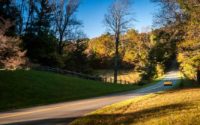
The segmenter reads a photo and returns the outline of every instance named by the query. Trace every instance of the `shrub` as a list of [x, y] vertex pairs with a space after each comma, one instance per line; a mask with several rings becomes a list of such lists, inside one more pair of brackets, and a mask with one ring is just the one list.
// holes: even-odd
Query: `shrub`
[[155, 73], [154, 78], [160, 77], [164, 75], [164, 69], [165, 69], [163, 64], [158, 63], [155, 68], [156, 72], [156, 75]]
[[64, 67], [64, 62], [62, 56], [56, 53], [52, 53], [48, 54], [48, 56], [44, 56], [44, 57], [40, 59], [40, 63], [45, 66], [55, 67], [62, 68]]

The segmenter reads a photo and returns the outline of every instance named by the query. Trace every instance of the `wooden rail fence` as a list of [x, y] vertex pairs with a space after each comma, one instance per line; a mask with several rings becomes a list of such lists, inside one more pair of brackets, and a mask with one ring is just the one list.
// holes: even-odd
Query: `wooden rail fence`
[[[39, 66], [41, 67], [36, 67], [32, 69], [43, 71], [45, 71], [57, 73], [65, 75], [70, 75], [85, 79], [93, 80], [97, 81], [101, 81], [107, 83], [114, 83], [114, 79], [112, 78], [105, 77], [101, 77], [96, 75], [92, 75], [80, 73], [72, 71], [60, 69], [59, 68], [45, 67], [47, 66], [43, 67], [45, 66]], [[117, 84], [130, 84], [130, 82], [125, 80], [119, 80], [118, 79]]]

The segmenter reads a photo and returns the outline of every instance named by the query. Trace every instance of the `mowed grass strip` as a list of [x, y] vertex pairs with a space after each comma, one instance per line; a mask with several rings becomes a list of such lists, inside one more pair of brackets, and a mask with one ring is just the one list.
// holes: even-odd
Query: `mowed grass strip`
[[174, 125], [172, 124], [179, 125], [199, 125], [200, 123], [200, 88], [194, 88], [181, 89], [170, 91], [164, 93], [152, 94], [140, 97], [130, 100], [108, 106], [94, 112], [84, 117], [74, 121], [69, 125]]
[[70, 76], [68, 76], [47, 72], [37, 71], [31, 70], [27, 71], [23, 70], [18, 70], [16, 71], [0, 71], [0, 110], [14, 109], [19, 108], [28, 107], [37, 105], [41, 105], [59, 102], [74, 100], [92, 97], [104, 95], [112, 93], [124, 91], [131, 90], [139, 88], [139, 86], [135, 85], [128, 85], [110, 84], [89, 80], [82, 79]]

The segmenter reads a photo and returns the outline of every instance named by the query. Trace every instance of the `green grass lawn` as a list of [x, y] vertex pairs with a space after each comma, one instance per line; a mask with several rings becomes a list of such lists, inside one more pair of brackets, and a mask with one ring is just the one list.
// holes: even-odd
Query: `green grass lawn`
[[84, 117], [74, 121], [69, 125], [134, 125], [174, 125], [172, 124], [181, 125], [200, 125], [200, 85], [194, 85], [193, 87], [191, 80], [189, 84], [188, 81], [184, 81], [181, 85], [181, 90], [180, 88], [173, 90], [161, 93], [151, 94], [122, 102], [108, 106], [91, 113]]
[[53, 73], [30, 70], [28, 71], [22, 70], [18, 70], [16, 71], [0, 71], [0, 111], [4, 110], [20, 108], [53, 103], [66, 101], [98, 96], [112, 93], [117, 92], [136, 89], [141, 86], [135, 85], [128, 85], [110, 84], [89, 80], [82, 79], [74, 77], [61, 75]]

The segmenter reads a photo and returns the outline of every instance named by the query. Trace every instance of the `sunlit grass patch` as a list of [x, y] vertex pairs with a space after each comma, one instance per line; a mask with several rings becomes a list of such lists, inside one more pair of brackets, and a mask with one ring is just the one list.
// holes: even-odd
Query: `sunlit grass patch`
[[200, 124], [200, 88], [189, 88], [191, 89], [186, 89], [176, 90], [160, 93], [147, 95], [147, 96], [138, 97], [138, 98], [115, 104], [105, 107], [90, 114], [71, 123], [71, 125], [127, 125], [170, 125], [174, 124], [183, 125], [190, 125], [188, 124], [196, 125]]
[[[138, 72], [137, 72], [130, 70], [120, 70], [118, 73], [118, 80], [121, 81], [119, 80], [124, 81], [126, 81], [130, 83], [138, 83], [141, 79], [140, 73]], [[114, 79], [113, 74], [114, 74], [113, 70], [97, 70], [93, 73], [102, 77], [106, 77], [108, 80], [113, 79]]]

